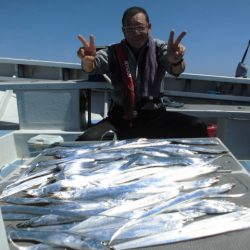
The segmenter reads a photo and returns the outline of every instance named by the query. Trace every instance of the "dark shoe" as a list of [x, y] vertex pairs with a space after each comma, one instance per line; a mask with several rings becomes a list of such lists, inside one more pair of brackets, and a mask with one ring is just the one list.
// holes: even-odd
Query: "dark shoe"
[[177, 102], [173, 100], [168, 97], [163, 97], [163, 104], [168, 107], [179, 108], [184, 106], [184, 104], [185, 103]]

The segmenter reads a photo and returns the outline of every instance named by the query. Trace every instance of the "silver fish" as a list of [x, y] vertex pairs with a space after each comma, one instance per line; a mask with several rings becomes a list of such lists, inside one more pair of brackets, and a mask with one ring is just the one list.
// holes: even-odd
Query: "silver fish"
[[167, 209], [175, 207], [175, 206], [188, 201], [202, 198], [206, 197], [210, 194], [219, 193], [223, 193], [229, 191], [234, 185], [235, 184], [228, 183], [220, 186], [212, 187], [205, 188], [196, 190], [192, 192], [181, 195], [155, 206], [144, 213], [139, 215], [138, 217], [133, 219], [127, 223], [116, 232], [112, 237], [110, 241], [110, 243], [126, 228], [130, 226], [139, 222], [141, 218], [154, 215], [159, 214], [167, 210]]
[[[145, 194], [155, 193], [156, 192], [160, 190], [162, 191], [160, 192], [166, 191], [163, 189], [171, 186], [169, 185], [165, 182], [165, 186], [161, 187], [161, 189], [156, 187], [150, 187], [150, 186], [138, 181], [139, 182], [133, 183], [134, 182], [129, 183], [129, 182], [121, 185], [107, 186], [99, 186], [86, 188], [63, 192], [55, 192], [50, 195], [55, 198], [65, 199], [69, 199], [73, 200], [77, 199], [84, 200], [92, 200], [104, 197], [121, 198], [127, 197], [128, 194], [133, 193], [143, 193], [143, 189]], [[171, 187], [173, 186], [172, 184]]]
[[9, 238], [9, 240], [12, 246], [13, 245], [16, 249], [21, 250], [51, 250], [58, 249], [56, 250], [60, 249], [62, 250], [62, 248], [60, 247], [53, 247], [49, 245], [43, 244], [39, 243], [41, 244], [33, 244], [29, 246], [22, 246], [17, 244]]
[[[59, 191], [67, 187], [72, 187], [73, 185], [73, 181], [71, 180], [59, 180], [59, 181], [49, 184], [43, 187], [40, 187], [36, 189], [27, 190], [27, 194], [33, 197], [44, 197], [49, 194], [54, 192]], [[75, 183], [74, 181], [74, 185], [77, 185], [76, 181]]]
[[178, 204], [188, 202], [186, 201], [193, 200], [203, 198], [209, 196], [210, 194], [223, 193], [228, 191], [232, 189], [232, 187], [236, 184], [229, 183], [228, 183], [218, 186], [211, 187], [199, 189], [189, 193], [183, 194], [165, 202], [165, 203], [160, 204], [149, 210], [143, 215], [142, 214], [141, 218], [143, 217], [150, 216], [154, 214], [158, 214], [164, 212], [165, 210], [175, 206]]
[[218, 176], [214, 177], [205, 177], [196, 179], [192, 181], [188, 181], [176, 182], [178, 184], [183, 188], [183, 190], [195, 189], [199, 188], [203, 188], [208, 187], [214, 184], [219, 182], [219, 180], [220, 180]]
[[96, 240], [71, 233], [59, 232], [54, 232], [52, 235], [51, 232], [50, 232], [38, 230], [39, 231], [31, 230], [16, 230], [12, 229], [8, 231], [8, 237], [12, 240], [19, 240], [25, 241], [30, 240], [46, 244], [46, 245], [67, 247], [80, 250], [84, 249], [101, 250], [107, 249], [101, 242]]
[[0, 194], [0, 199], [4, 198], [9, 196], [20, 192], [28, 189], [35, 186], [39, 185], [44, 182], [48, 180], [47, 179], [52, 177], [55, 175], [51, 173], [50, 174], [43, 176], [38, 177], [27, 181], [18, 185], [13, 187], [13, 188], [8, 189], [4, 189], [1, 195]]
[[199, 201], [190, 208], [192, 209], [202, 211], [208, 214], [215, 214], [232, 212], [238, 210], [243, 209], [244, 208], [237, 205], [233, 202], [228, 201], [224, 200], [202, 200], [200, 201]]
[[216, 235], [228, 232], [240, 230], [250, 228], [250, 209], [243, 209], [238, 211], [221, 215], [216, 216], [201, 220], [192, 222], [193, 223], [188, 224], [181, 229], [171, 231], [139, 238], [134, 240], [128, 241], [112, 246], [115, 250], [130, 249], [134, 249], [140, 247], [144, 247], [171, 243], [184, 241], [188, 240], [201, 238], [209, 236]]
[[150, 146], [156, 146], [160, 147], [165, 146], [170, 144], [170, 142], [166, 140], [150, 139], [150, 140], [142, 138], [138, 139], [126, 140], [120, 142], [120, 146], [119, 144], [115, 144], [113, 148], [111, 145], [108, 149], [109, 151], [113, 150], [122, 149], [124, 150], [129, 149], [142, 148]]
[[54, 204], [61, 203], [61, 201], [57, 199], [53, 199], [48, 197], [40, 198], [35, 198], [17, 197], [7, 197], [2, 199], [3, 202], [8, 203], [23, 205], [41, 205]]
[[73, 210], [61, 210], [60, 208], [46, 207], [31, 206], [19, 205], [1, 205], [3, 206], [0, 206], [2, 213], [23, 213], [37, 215], [53, 214], [58, 215], [69, 216], [73, 216], [78, 217], [76, 216], [86, 217], [95, 215], [105, 210], [100, 208], [87, 210], [83, 209], [84, 210], [79, 209]]
[[[190, 209], [203, 212], [207, 214], [216, 214], [232, 212], [238, 210], [243, 209], [243, 206], [239, 206], [232, 202], [224, 200], [204, 199], [200, 200], [200, 199], [196, 200], [192, 200], [188, 202], [180, 204], [176, 206], [172, 209], [170, 208], [166, 210], [166, 212], [181, 211], [186, 210], [186, 209], [190, 210]], [[207, 197], [210, 198], [210, 196]]]
[[193, 139], [170, 139], [170, 142], [173, 143], [185, 144], [192, 145], [219, 145], [219, 142], [214, 139], [209, 138], [201, 139], [195, 138], [191, 138]]
[[34, 215], [30, 214], [14, 213], [3, 213], [2, 216], [3, 220], [6, 221], [13, 221], [28, 220], [34, 217]]
[[95, 216], [89, 218], [84, 221], [77, 224], [70, 229], [75, 232], [80, 232], [88, 230], [91, 228], [97, 228], [114, 223], [112, 222], [118, 223], [122, 220], [122, 223], [127, 222], [131, 218], [135, 217], [138, 213], [139, 214], [143, 213], [145, 208], [169, 199], [176, 197], [179, 193], [179, 188], [169, 188], [163, 193], [152, 195], [147, 196], [143, 198], [133, 201], [127, 201], [122, 204], [109, 209]]
[[20, 177], [16, 179], [9, 185], [5, 187], [5, 190], [8, 189], [12, 188], [21, 184], [31, 179], [32, 179], [36, 178], [40, 176], [44, 176], [49, 174], [53, 172], [53, 173], [60, 170], [59, 169], [58, 166], [54, 165], [50, 166], [34, 173], [32, 173], [29, 175], [23, 176], [25, 177]]
[[194, 164], [204, 163], [204, 160], [200, 157], [194, 158], [196, 157], [181, 157], [173, 156], [169, 157], [155, 156], [151, 156], [139, 153], [137, 153], [132, 155], [132, 159], [130, 160], [120, 168], [120, 169], [124, 170], [136, 166], [150, 167], [155, 166], [166, 166], [164, 167], [177, 165], [180, 166], [185, 166], [189, 165]]
[[85, 218], [78, 216], [80, 217], [72, 216], [68, 216], [52, 214], [48, 214], [46, 215], [38, 216], [30, 218], [30, 219], [23, 222], [18, 223], [16, 226], [20, 228], [33, 227], [38, 227], [42, 226], [55, 225], [69, 223], [79, 221], [81, 221]]
[[[163, 214], [159, 214], [153, 217], [147, 217], [142, 219], [139, 224], [135, 224], [127, 228], [115, 239], [120, 240], [125, 240], [134, 238], [143, 237], [147, 235], [153, 235], [158, 233], [165, 232], [181, 228], [188, 222], [193, 221], [194, 218], [202, 217], [206, 214], [203, 212], [196, 211], [191, 209], [192, 210], [188, 210], [180, 212]], [[110, 236], [109, 239], [102, 238], [101, 234], [98, 239], [105, 240], [110, 240]], [[99, 231], [102, 231], [101, 227]], [[96, 234], [92, 234], [95, 235], [96, 238]]]

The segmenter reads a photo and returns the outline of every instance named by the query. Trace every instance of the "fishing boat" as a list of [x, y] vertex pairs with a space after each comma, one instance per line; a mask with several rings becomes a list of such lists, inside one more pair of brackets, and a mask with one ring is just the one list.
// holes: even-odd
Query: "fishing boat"
[[[95, 75], [90, 77], [82, 72], [80, 64], [8, 58], [0, 58], [0, 156], [1, 180], [9, 180], [24, 163], [34, 161], [41, 151], [56, 143], [71, 143], [88, 127], [107, 116], [110, 99], [110, 92], [112, 88], [109, 78], [105, 75]], [[177, 78], [166, 74], [162, 86], [167, 110], [194, 115], [206, 122], [210, 137], [219, 142], [220, 146], [230, 151], [230, 159], [226, 157], [221, 160], [225, 167], [231, 166], [236, 175], [239, 172], [236, 178], [242, 192], [246, 191], [247, 195], [240, 202], [250, 207], [247, 191], [250, 184], [249, 176], [250, 152], [250, 78], [244, 77], [232, 77], [184, 73]], [[250, 243], [248, 235], [250, 230], [245, 230], [216, 236], [211, 238], [180, 243], [167, 246], [171, 249], [187, 249], [188, 247], [202, 249], [229, 249], [247, 249]], [[166, 249], [164, 245], [154, 249]], [[104, 139], [116, 139], [108, 137]]]
[[[89, 126], [107, 116], [110, 99], [110, 91], [112, 87], [106, 75], [95, 75], [90, 77], [81, 70], [80, 64], [44, 61], [0, 58], [0, 128], [2, 134], [21, 133], [29, 133], [36, 130], [39, 135], [39, 130], [43, 133], [49, 130], [53, 133], [58, 132], [74, 134], [72, 141]], [[232, 152], [240, 160], [248, 160], [250, 153], [249, 141], [250, 131], [250, 110], [249, 106], [250, 100], [250, 79], [243, 77], [232, 77], [184, 73], [177, 78], [166, 74], [163, 83], [164, 98], [167, 97], [166, 110], [180, 112], [198, 116], [206, 122], [210, 135], [217, 136]]]

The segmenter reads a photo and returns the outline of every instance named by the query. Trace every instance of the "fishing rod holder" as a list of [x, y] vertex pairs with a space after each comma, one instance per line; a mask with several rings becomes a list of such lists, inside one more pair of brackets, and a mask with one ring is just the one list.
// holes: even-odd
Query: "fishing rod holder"
[[236, 70], [235, 77], [240, 77], [247, 78], [248, 67], [247, 66], [244, 62], [250, 45], [250, 39], [247, 46], [247, 47], [243, 56], [241, 62], [239, 62], [239, 63]]

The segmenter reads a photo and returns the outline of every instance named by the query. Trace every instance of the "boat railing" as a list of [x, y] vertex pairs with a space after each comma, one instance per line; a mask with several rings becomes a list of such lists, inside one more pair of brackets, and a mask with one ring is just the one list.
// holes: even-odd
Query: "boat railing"
[[[0, 91], [11, 90], [16, 96], [16, 105], [18, 110], [19, 122], [19, 128], [22, 130], [36, 129], [41, 130], [51, 129], [67, 131], [82, 131], [93, 123], [107, 116], [110, 99], [110, 93], [111, 85], [105, 78], [101, 81], [97, 81], [92, 77], [91, 82], [88, 76], [83, 73], [79, 64], [69, 64], [63, 63], [11, 60], [0, 60]], [[249, 78], [239, 78], [231, 77], [202, 75], [183, 73], [180, 77], [176, 78], [166, 74], [163, 83], [164, 94], [177, 100], [181, 100], [185, 105], [180, 108], [166, 108], [170, 111], [176, 111], [199, 116], [207, 122], [215, 122], [218, 126], [217, 136], [238, 156], [242, 159], [250, 154], [249, 150], [250, 126], [250, 104]], [[241, 146], [235, 143], [236, 139], [241, 141]]]
[[250, 105], [250, 78], [241, 78], [221, 76], [204, 75], [192, 74], [183, 73], [180, 77], [176, 78], [167, 74], [166, 75], [163, 81], [163, 89], [164, 95], [169, 96], [178, 100], [184, 101], [186, 103], [205, 103], [209, 104], [213, 103], [218, 104], [233, 104]]

